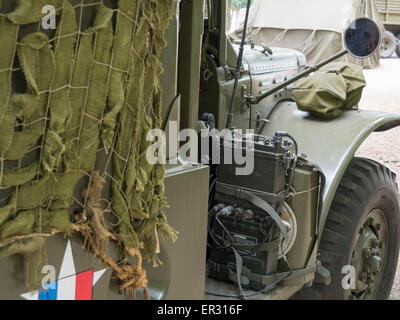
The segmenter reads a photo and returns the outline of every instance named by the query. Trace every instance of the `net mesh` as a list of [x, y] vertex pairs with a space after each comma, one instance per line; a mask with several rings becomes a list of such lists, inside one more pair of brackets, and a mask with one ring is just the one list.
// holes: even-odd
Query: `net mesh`
[[[79, 232], [83, 234], [87, 247], [113, 269], [121, 284], [121, 289], [146, 289], [146, 274], [141, 265], [142, 258], [156, 266], [160, 263], [157, 255], [159, 251], [158, 234], [174, 241], [178, 235], [168, 224], [163, 209], [167, 204], [164, 192], [164, 166], [150, 165], [146, 160], [146, 151], [150, 144], [145, 138], [148, 129], [161, 127], [161, 107], [162, 93], [158, 82], [162, 69], [160, 58], [161, 50], [166, 44], [164, 36], [170, 18], [174, 12], [174, 0], [100, 0], [17, 0], [0, 3], [0, 160], [0, 257], [19, 253], [25, 256], [27, 281], [30, 286], [40, 283], [40, 266], [46, 263], [45, 239], [56, 233]], [[52, 5], [56, 10], [56, 30], [44, 30], [42, 24], [44, 5]], [[121, 255], [117, 263], [109, 258], [108, 242], [115, 239]], [[127, 264], [128, 257], [136, 257], [136, 264]]]

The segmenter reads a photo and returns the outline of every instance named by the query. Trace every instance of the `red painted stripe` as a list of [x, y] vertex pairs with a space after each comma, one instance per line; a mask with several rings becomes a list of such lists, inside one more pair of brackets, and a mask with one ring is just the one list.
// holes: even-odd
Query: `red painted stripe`
[[92, 300], [92, 294], [93, 274], [93, 270], [90, 270], [85, 272], [77, 274], [76, 277], [75, 298], [75, 300]]

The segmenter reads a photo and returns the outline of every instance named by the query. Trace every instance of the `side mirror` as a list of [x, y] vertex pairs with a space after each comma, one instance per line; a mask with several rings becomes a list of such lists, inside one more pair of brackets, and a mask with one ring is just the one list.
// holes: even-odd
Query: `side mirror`
[[380, 46], [382, 39], [381, 32], [377, 24], [372, 20], [368, 18], [358, 18], [350, 24], [349, 28], [344, 32], [344, 38], [343, 36], [344, 45], [347, 50], [349, 54], [356, 58], [360, 59], [364, 59], [370, 57], [377, 51]]

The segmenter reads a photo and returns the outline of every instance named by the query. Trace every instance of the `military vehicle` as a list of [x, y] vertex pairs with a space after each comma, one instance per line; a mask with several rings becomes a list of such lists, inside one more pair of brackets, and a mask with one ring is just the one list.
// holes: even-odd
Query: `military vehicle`
[[385, 27], [386, 31], [384, 32], [382, 45], [381, 52], [381, 57], [386, 58], [392, 57], [395, 52], [398, 57], [400, 57], [400, 47], [399, 43], [400, 39], [400, 2], [396, 0], [374, 0], [379, 13], [380, 18]]
[[[400, 116], [351, 108], [334, 119], [321, 119], [298, 109], [292, 94], [293, 84], [349, 52], [358, 58], [369, 57], [379, 46], [381, 37], [376, 25], [369, 19], [356, 20], [344, 35], [346, 49], [315, 66], [308, 66], [304, 55], [294, 50], [255, 46], [243, 36], [238, 44], [227, 35], [229, 1], [221, 0], [140, 0], [99, 1], [79, 0], [0, 1], [0, 42], [1, 164], [0, 255], [1, 299], [59, 300], [64, 299], [281, 299], [295, 298], [328, 299], [384, 299], [389, 296], [397, 264], [399, 245], [399, 204], [395, 172], [372, 160], [354, 157], [358, 148], [371, 133], [389, 130], [400, 125]], [[211, 130], [228, 128], [228, 135], [216, 140], [223, 156], [250, 150], [255, 162], [252, 175], [236, 176], [240, 163], [213, 163], [201, 152], [197, 163], [185, 161], [177, 154], [169, 155], [167, 164], [149, 164], [144, 157], [152, 142], [145, 139], [150, 128], [164, 128], [169, 145], [179, 140], [173, 129], [178, 123], [180, 128]], [[253, 129], [255, 133], [240, 135], [234, 129]], [[231, 150], [224, 142], [227, 138], [235, 143]], [[207, 136], [206, 145], [216, 142]], [[254, 141], [247, 150], [249, 138]]]

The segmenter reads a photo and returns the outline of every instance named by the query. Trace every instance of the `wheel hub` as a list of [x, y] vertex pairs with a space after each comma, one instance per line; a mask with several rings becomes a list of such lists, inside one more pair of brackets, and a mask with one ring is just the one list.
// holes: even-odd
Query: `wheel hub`
[[370, 212], [364, 225], [360, 228], [359, 235], [354, 248], [352, 256], [352, 265], [356, 271], [356, 288], [351, 290], [350, 297], [352, 299], [370, 299], [375, 295], [381, 279], [382, 271], [386, 256], [387, 230], [386, 221], [383, 212], [377, 209]]

